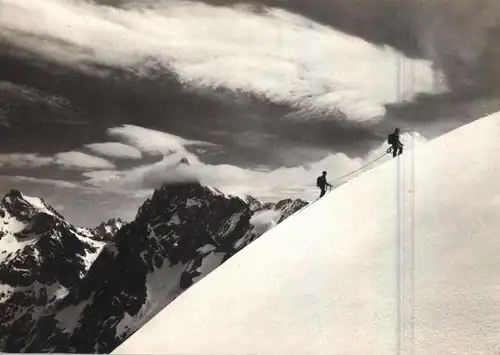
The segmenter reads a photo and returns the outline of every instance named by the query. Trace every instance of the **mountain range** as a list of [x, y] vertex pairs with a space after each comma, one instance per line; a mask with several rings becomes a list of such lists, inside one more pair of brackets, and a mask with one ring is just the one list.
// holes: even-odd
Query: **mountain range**
[[288, 199], [273, 203], [263, 203], [252, 197], [229, 196], [215, 189], [196, 183], [181, 183], [162, 186], [139, 208], [135, 218], [127, 223], [118, 218], [107, 221], [92, 229], [74, 226], [42, 199], [28, 196], [17, 190], [12, 190], [0, 201], [0, 352], [12, 352], [107, 353], [111, 351], [187, 289], [268, 230], [307, 205], [305, 201]]

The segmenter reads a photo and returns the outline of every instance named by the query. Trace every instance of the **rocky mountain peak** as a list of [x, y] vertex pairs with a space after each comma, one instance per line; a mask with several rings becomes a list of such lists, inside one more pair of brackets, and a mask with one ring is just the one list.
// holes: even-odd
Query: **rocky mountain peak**
[[22, 221], [25, 221], [33, 217], [35, 214], [44, 213], [60, 219], [65, 219], [56, 210], [42, 199], [37, 197], [33, 197], [25, 195], [17, 189], [12, 189], [4, 196], [0, 203], [0, 210], [4, 210], [2, 214], [0, 211], [0, 218], [5, 217], [5, 212], [8, 212], [12, 216]]
[[107, 241], [113, 240], [116, 234], [125, 224], [125, 222], [119, 218], [112, 218], [100, 224], [100, 225], [91, 230], [86, 231], [94, 238], [98, 240]]

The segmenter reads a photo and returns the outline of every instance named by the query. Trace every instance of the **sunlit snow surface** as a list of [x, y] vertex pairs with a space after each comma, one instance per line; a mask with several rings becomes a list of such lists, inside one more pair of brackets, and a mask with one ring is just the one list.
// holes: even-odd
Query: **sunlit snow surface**
[[[114, 354], [320, 354], [351, 355], [396, 354], [399, 335], [398, 316], [406, 323], [413, 317], [414, 330], [400, 340], [407, 354], [430, 355], [498, 354], [500, 350], [500, 113], [479, 120], [439, 138], [412, 152], [409, 146], [402, 156], [372, 170], [344, 185], [263, 235], [182, 295], [115, 350]], [[412, 295], [411, 288], [416, 290], [408, 302], [411, 307], [398, 308], [398, 294]], [[405, 281], [398, 275], [397, 252], [406, 255], [401, 269], [406, 271]], [[398, 247], [401, 237], [410, 242], [413, 235], [414, 243]], [[406, 287], [398, 292], [398, 284]]]
[[27, 201], [29, 203], [39, 211], [42, 212], [55, 216], [53, 212], [48, 209], [47, 207], [40, 198], [23, 195], [22, 196], [26, 202]]

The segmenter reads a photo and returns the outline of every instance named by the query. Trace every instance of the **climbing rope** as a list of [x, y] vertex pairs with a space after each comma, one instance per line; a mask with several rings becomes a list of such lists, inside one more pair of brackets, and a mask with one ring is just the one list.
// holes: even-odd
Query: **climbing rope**
[[369, 162], [363, 166], [354, 171], [342, 176], [337, 178], [332, 181], [332, 183], [334, 182], [342, 179], [356, 173], [372, 164], [381, 159], [386, 155], [393, 151], [391, 146], [386, 152], [374, 160]]
[[[393, 148], [391, 147], [389, 148], [388, 148], [386, 152], [380, 156], [354, 171], [340, 177], [339, 177], [332, 181], [332, 182], [340, 180], [353, 174], [363, 169], [381, 159], [388, 154], [392, 152]], [[320, 200], [320, 198], [317, 198], [317, 199], [309, 203], [294, 213], [293, 215], [296, 215], [309, 207], [316, 202]], [[326, 193], [331, 192], [332, 188], [332, 186], [330, 186], [329, 191]]]

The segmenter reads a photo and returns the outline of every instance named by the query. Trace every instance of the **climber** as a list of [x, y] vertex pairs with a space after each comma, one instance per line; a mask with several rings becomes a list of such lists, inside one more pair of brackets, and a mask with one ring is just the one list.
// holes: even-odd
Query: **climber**
[[319, 187], [321, 191], [319, 198], [323, 197], [325, 195], [326, 191], [326, 186], [332, 187], [332, 185], [327, 182], [326, 178], [327, 172], [325, 171], [323, 171], [321, 177], [320, 175], [317, 179], [317, 187]]
[[403, 147], [404, 145], [400, 142], [399, 137], [399, 132], [400, 132], [399, 128], [396, 128], [394, 132], [394, 133], [388, 135], [388, 142], [391, 146], [388, 151], [389, 153], [392, 148], [393, 157], [395, 157], [403, 153]]

